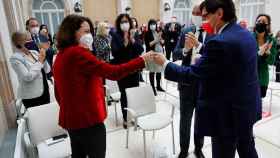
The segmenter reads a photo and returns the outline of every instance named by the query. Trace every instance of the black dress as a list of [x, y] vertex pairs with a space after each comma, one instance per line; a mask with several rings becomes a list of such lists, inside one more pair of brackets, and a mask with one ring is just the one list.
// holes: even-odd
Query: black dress
[[[126, 63], [135, 58], [139, 57], [144, 50], [141, 44], [137, 42], [133, 43], [129, 43], [125, 48], [124, 44], [124, 40], [121, 34], [122, 33], [115, 32], [113, 33], [112, 34], [112, 42], [111, 40], [112, 56], [115, 58], [110, 62], [113, 64], [119, 64]], [[135, 87], [139, 86], [140, 78], [139, 70], [138, 72], [135, 72], [120, 80], [118, 82], [119, 89], [121, 93], [121, 104], [124, 122], [125, 121], [127, 120], [127, 112], [124, 110], [127, 106], [127, 101], [125, 89], [128, 88]]]
[[26, 109], [28, 109], [28, 108], [42, 105], [50, 103], [50, 99], [49, 88], [46, 75], [45, 71], [42, 68], [41, 72], [43, 77], [43, 94], [40, 96], [36, 98], [28, 99], [23, 99], [22, 101]]

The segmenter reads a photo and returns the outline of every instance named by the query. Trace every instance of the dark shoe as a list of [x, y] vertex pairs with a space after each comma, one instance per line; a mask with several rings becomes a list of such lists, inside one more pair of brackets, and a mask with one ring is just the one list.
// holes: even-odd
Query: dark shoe
[[196, 151], [195, 150], [194, 154], [196, 157], [197, 158], [205, 158], [205, 157], [202, 151], [200, 150]]
[[165, 92], [165, 90], [160, 86], [156, 88], [158, 89], [156, 90], [163, 92]]
[[135, 122], [133, 121], [132, 121], [129, 123], [128, 124], [125, 120], [123, 123], [123, 128], [126, 129], [127, 129], [128, 125], [129, 127], [134, 126], [135, 126]]
[[182, 152], [181, 151], [178, 157], [179, 158], [187, 158], [188, 157], [188, 153]]
[[155, 88], [156, 87], [152, 87], [154, 94], [154, 96], [157, 96], [157, 92]]
[[123, 123], [123, 128], [126, 129], [127, 129], [127, 122], [125, 120]]
[[140, 78], [140, 82], [145, 82], [143, 78]]

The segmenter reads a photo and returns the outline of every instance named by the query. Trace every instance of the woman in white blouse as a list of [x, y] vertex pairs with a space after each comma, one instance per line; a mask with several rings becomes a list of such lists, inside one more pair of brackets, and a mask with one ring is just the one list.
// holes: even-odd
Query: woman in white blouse
[[12, 43], [16, 48], [16, 52], [10, 57], [10, 62], [13, 68], [17, 75], [19, 83], [18, 90], [18, 98], [21, 99], [25, 107], [28, 108], [41, 105], [46, 104], [50, 102], [50, 98], [49, 89], [46, 77], [46, 73], [50, 72], [50, 67], [45, 59], [46, 54], [46, 50], [44, 48], [44, 44], [41, 45], [40, 52], [33, 50], [28, 50], [25, 46], [33, 42], [32, 40], [28, 40], [28, 33], [16, 32], [12, 34]]

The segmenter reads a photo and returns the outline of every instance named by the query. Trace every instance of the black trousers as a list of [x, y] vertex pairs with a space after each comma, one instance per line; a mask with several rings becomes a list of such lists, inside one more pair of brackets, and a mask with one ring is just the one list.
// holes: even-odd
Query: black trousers
[[276, 82], [280, 82], [280, 61], [279, 61], [277, 62], [276, 63]]
[[[191, 124], [194, 110], [196, 105], [195, 98], [194, 94], [190, 95], [192, 93], [188, 92], [193, 90], [190, 88], [181, 88], [180, 92], [179, 90], [180, 100], [180, 143], [181, 153], [183, 154], [187, 154], [189, 149], [190, 140], [191, 132]], [[204, 137], [202, 136], [197, 135], [195, 131], [194, 134], [194, 141], [195, 149], [196, 151], [200, 151], [202, 149], [204, 142]], [[195, 125], [197, 120], [195, 116]]]
[[161, 73], [150, 72], [149, 75], [150, 83], [153, 88], [155, 87], [154, 82], [155, 74], [156, 76], [156, 81], [157, 87], [160, 87], [161, 77]]
[[[175, 48], [176, 46], [176, 44], [169, 44], [165, 46], [166, 56], [167, 59], [170, 60], [171, 54]], [[175, 59], [172, 60], [175, 61]]]
[[70, 136], [72, 152], [72, 158], [86, 158], [88, 155], [88, 158], [105, 158], [106, 152], [106, 131], [104, 123], [101, 123], [88, 128], [73, 130], [68, 130]]
[[127, 111], [124, 109], [127, 108], [127, 98], [125, 89], [127, 88], [134, 87], [138, 87], [139, 85], [139, 83], [134, 86], [127, 87], [123, 87], [119, 85], [119, 89], [121, 94], [120, 103], [121, 101], [121, 108], [123, 116], [123, 120], [126, 121], [127, 121]]
[[260, 86], [261, 90], [261, 97], [264, 98], [266, 97], [268, 87], [266, 86]]
[[252, 134], [249, 136], [229, 137], [212, 137], [212, 158], [235, 158], [235, 157], [236, 149], [240, 158], [258, 158], [258, 155], [255, 146], [255, 140], [254, 142], [253, 132], [251, 132]]

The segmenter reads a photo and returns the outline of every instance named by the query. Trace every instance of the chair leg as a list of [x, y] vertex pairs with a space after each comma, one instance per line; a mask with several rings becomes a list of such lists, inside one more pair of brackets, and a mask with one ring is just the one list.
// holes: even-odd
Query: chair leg
[[147, 158], [146, 144], [146, 134], [144, 130], [143, 131], [143, 136], [144, 150], [144, 157]]
[[172, 136], [173, 150], [173, 154], [175, 154], [175, 144], [174, 131], [174, 125], [172, 121], [171, 125], [172, 131]]
[[129, 128], [127, 126], [126, 135], [126, 147], [128, 150], [128, 146], [129, 136]]
[[157, 131], [153, 130], [153, 139], [155, 139], [155, 132]]
[[114, 105], [115, 111], [115, 118], [116, 126], [118, 126], [118, 122], [117, 109], [117, 103], [115, 101]]
[[269, 112], [268, 110], [269, 114], [270, 115], [271, 115], [272, 107], [272, 101], [273, 93], [273, 89], [271, 89], [271, 93], [269, 107]]
[[165, 91], [166, 90], [165, 92], [165, 96], [164, 97], [166, 101], [167, 97], [166, 99], [167, 95], [168, 83], [167, 82], [169, 81], [165, 80], [167, 81], [165, 83], [166, 87]]

